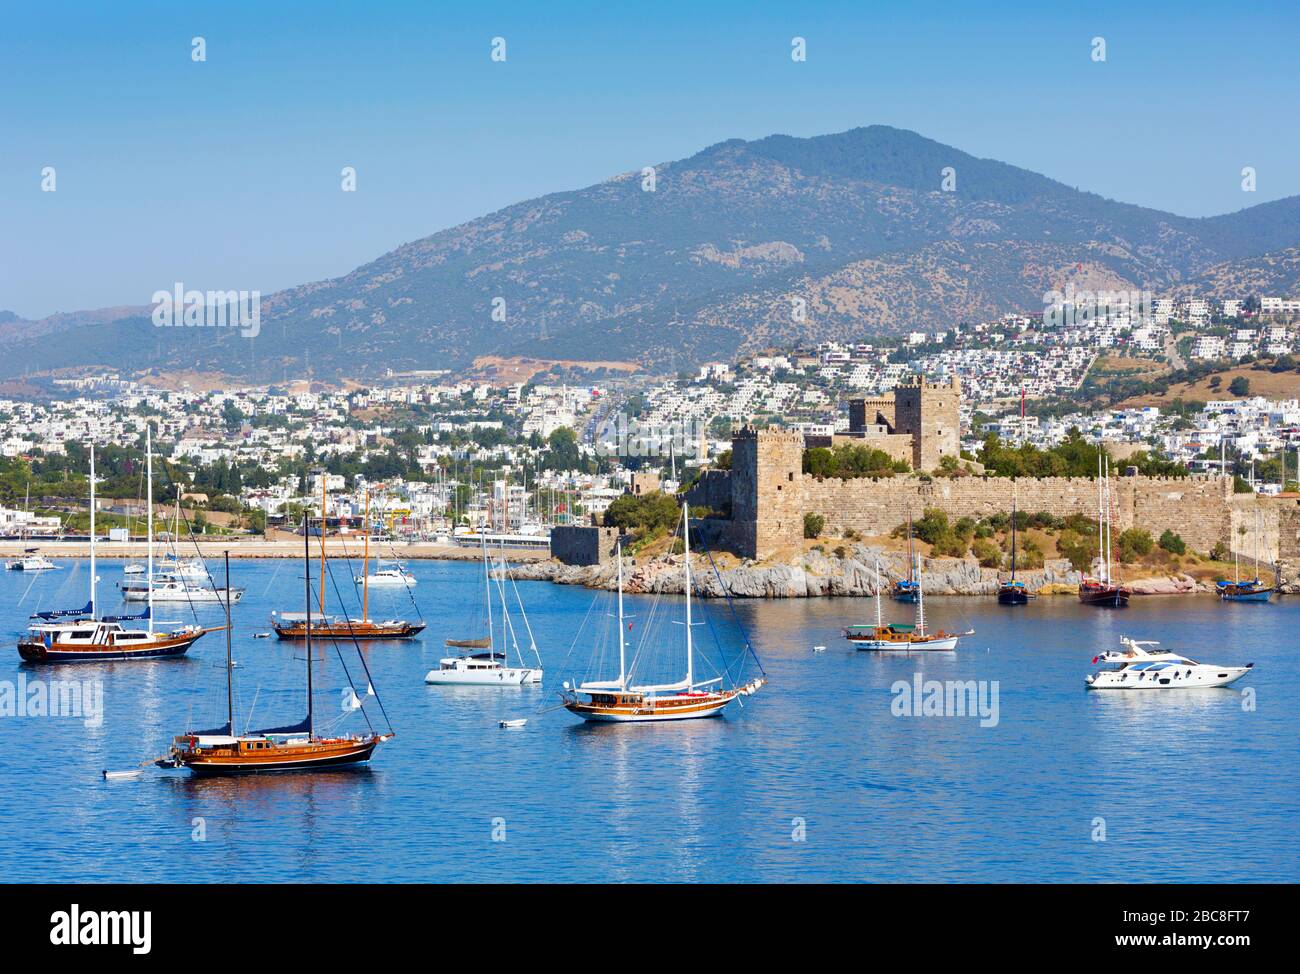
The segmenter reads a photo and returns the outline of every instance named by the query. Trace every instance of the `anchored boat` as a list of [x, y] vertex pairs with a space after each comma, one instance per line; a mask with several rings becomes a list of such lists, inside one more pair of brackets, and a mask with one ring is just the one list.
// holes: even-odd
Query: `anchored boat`
[[1004, 605], [1025, 605], [1034, 597], [1028, 590], [1024, 583], [1016, 579], [1017, 561], [1017, 537], [1018, 531], [1016, 502], [1013, 497], [1011, 516], [1012, 535], [1011, 540], [1011, 574], [1010, 579], [1001, 583], [998, 590], [998, 603]]
[[[719, 714], [736, 699], [753, 694], [767, 682], [765, 676], [759, 676], [740, 686], [724, 688], [724, 676], [705, 680], [698, 679], [692, 628], [696, 624], [692, 618], [692, 583], [689, 532], [689, 510], [683, 502], [682, 533], [684, 548], [685, 597], [684, 678], [673, 682], [636, 684], [632, 680], [627, 656], [626, 623], [623, 602], [621, 538], [617, 555], [617, 610], [619, 674], [612, 680], [582, 682], [572, 686], [566, 680], [561, 698], [566, 709], [589, 722], [659, 722], [712, 717]], [[631, 670], [644, 657], [651, 657], [658, 647], [652, 643], [653, 633], [648, 629], [634, 650]]]
[[1161, 650], [1147, 649], [1160, 644], [1156, 641], [1119, 637], [1123, 650], [1102, 653], [1091, 659], [1094, 665], [1100, 662], [1115, 665], [1084, 677], [1087, 689], [1142, 690], [1208, 688], [1226, 686], [1241, 678], [1253, 669], [1253, 662], [1242, 666], [1224, 666], [1200, 663], [1187, 657]]
[[1131, 589], [1114, 580], [1112, 537], [1112, 499], [1109, 477], [1109, 461], [1107, 456], [1104, 467], [1102, 455], [1099, 449], [1098, 462], [1099, 513], [1099, 564], [1097, 577], [1084, 579], [1079, 585], [1078, 596], [1081, 603], [1100, 607], [1117, 608], [1126, 607], [1132, 594]]
[[[93, 444], [90, 449], [90, 598], [84, 609], [39, 611], [32, 618], [37, 620], [19, 641], [17, 647], [21, 658], [30, 663], [55, 663], [167, 658], [183, 655], [195, 641], [207, 632], [218, 631], [220, 627], [206, 629], [193, 625], [170, 625], [165, 630], [157, 628], [153, 618], [152, 585], [146, 597], [149, 603], [141, 614], [120, 616], [99, 616], [96, 611], [97, 570], [95, 532], [95, 455]], [[151, 430], [147, 428], [147, 463], [149, 488], [148, 569], [151, 581], [153, 560]], [[141, 627], [131, 627], [127, 623], [138, 623]]]
[[[186, 732], [174, 738], [168, 755], [155, 762], [161, 767], [183, 767], [200, 776], [222, 776], [327, 770], [358, 765], [369, 761], [376, 747], [395, 736], [390, 725], [386, 733], [377, 733], [364, 710], [364, 701], [351, 686], [350, 700], [336, 722], [359, 710], [369, 729], [363, 734], [318, 733], [313, 699], [313, 657], [311, 614], [310, 542], [304, 514], [304, 575], [307, 624], [305, 631], [306, 682], [306, 717], [296, 724], [235, 733], [232, 654], [227, 604], [227, 722], [216, 729]], [[370, 675], [363, 655], [357, 653], [368, 680]], [[373, 695], [373, 683], [368, 683], [365, 698]]]
[[973, 630], [962, 633], [952, 634], [941, 630], [930, 634], [925, 626], [923, 588], [919, 570], [916, 575], [916, 618], [914, 624], [883, 624], [881, 598], [882, 584], [878, 559], [875, 564], [875, 585], [876, 617], [875, 625], [853, 625], [845, 628], [842, 635], [860, 650], [889, 651], [954, 651], [961, 636], [973, 635]]
[[[529, 664], [519, 644], [517, 631], [509, 611], [506, 587], [508, 572], [503, 550], [496, 585], [499, 598], [499, 625], [494, 625], [493, 588], [485, 536], [480, 534], [483, 560], [483, 616], [486, 622], [486, 635], [468, 639], [446, 639], [448, 648], [487, 651], [474, 653], [465, 653], [441, 659], [438, 668], [430, 670], [425, 677], [425, 683], [438, 685], [518, 686], [541, 683], [543, 676], [542, 663], [518, 588], [510, 580], [535, 666]], [[519, 665], [510, 665], [509, 651], [512, 646]]]
[[1236, 552], [1234, 552], [1234, 582], [1221, 581], [1216, 584], [1221, 601], [1265, 603], [1269, 602], [1276, 591], [1276, 586], [1266, 584], [1259, 578], [1259, 556], [1260, 516], [1257, 510], [1255, 529], [1254, 578], [1249, 580], [1241, 580]]
[[370, 490], [365, 493], [365, 543], [362, 574], [359, 578], [362, 588], [362, 617], [354, 620], [346, 615], [332, 616], [325, 613], [325, 583], [326, 577], [325, 514], [327, 497], [324, 477], [322, 477], [322, 513], [320, 533], [320, 553], [321, 563], [318, 614], [313, 618], [311, 613], [272, 613], [272, 628], [279, 639], [295, 641], [305, 640], [311, 637], [321, 638], [365, 640], [408, 639], [420, 634], [427, 626], [423, 620], [415, 621], [398, 618], [376, 620], [369, 618], [368, 597], [371, 576], [367, 572], [369, 556], [370, 521]]

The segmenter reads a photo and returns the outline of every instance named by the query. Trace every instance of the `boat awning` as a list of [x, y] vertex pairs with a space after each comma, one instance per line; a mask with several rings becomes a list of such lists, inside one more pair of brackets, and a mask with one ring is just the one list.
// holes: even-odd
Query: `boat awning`
[[227, 735], [195, 735], [196, 743], [199, 747], [210, 746], [215, 746], [232, 745], [238, 743], [239, 738]]

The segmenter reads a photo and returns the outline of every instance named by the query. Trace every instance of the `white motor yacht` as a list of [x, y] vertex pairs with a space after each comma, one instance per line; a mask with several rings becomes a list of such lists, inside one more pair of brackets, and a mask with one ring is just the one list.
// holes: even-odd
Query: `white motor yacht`
[[372, 573], [366, 576], [358, 576], [354, 578], [356, 584], [366, 583], [371, 587], [414, 587], [417, 583], [417, 578], [404, 566], [399, 563], [394, 563], [386, 566], [382, 564]]
[[1254, 667], [1253, 662], [1242, 666], [1226, 666], [1200, 663], [1187, 657], [1161, 650], [1148, 648], [1158, 646], [1159, 642], [1121, 637], [1122, 650], [1105, 652], [1094, 657], [1092, 663], [1116, 664], [1086, 676], [1085, 681], [1088, 689], [1155, 690], [1220, 687], [1229, 685], [1247, 674]]
[[440, 660], [439, 668], [427, 672], [425, 683], [437, 685], [494, 685], [517, 686], [542, 683], [543, 670], [539, 668], [513, 667], [507, 665], [504, 656], [488, 652], [479, 654], [444, 658]]

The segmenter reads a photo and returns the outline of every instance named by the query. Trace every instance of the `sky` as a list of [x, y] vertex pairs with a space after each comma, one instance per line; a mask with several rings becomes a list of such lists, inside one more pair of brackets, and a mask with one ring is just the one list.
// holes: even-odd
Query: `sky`
[[[197, 289], [276, 289], [341, 275], [393, 248], [522, 200], [687, 156], [726, 138], [824, 134], [875, 123], [909, 129], [976, 155], [1002, 160], [1111, 198], [1199, 217], [1300, 194], [1300, 4], [1163, 2], [1018, 3], [818, 2], [495, 3], [395, 2], [41, 2], [1, 1], [0, 31], [0, 307], [34, 319], [58, 311], [144, 303], [177, 281]], [[356, 170], [356, 192], [340, 190], [345, 165]], [[1241, 170], [1255, 168], [1257, 191], [1243, 193]], [[806, 61], [791, 60], [793, 37], [806, 39]], [[206, 61], [192, 60], [194, 37], [205, 39]], [[496, 37], [505, 38], [505, 61], [490, 57]], [[45, 168], [54, 169], [55, 192], [42, 191]], [[1105, 40], [1105, 61], [1092, 60], [1096, 37]]]

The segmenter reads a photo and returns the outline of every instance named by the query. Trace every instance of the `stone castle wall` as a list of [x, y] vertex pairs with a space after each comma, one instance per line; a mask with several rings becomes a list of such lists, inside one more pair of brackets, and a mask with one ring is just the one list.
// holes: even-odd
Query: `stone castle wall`
[[[733, 467], [729, 476], [718, 471], [690, 502], [706, 503], [715, 510], [723, 509], [717, 501], [730, 488], [732, 518], [720, 537], [725, 544], [742, 557], [765, 558], [781, 548], [801, 544], [804, 513], [823, 515], [830, 535], [852, 530], [863, 535], [883, 535], [929, 507], [937, 507], [954, 519], [967, 516], [977, 519], [1010, 510], [1013, 493], [1019, 510], [1063, 517], [1073, 514], [1098, 516], [1098, 484], [1094, 478], [1013, 479], [990, 477], [927, 478], [913, 475], [888, 478], [819, 478], [802, 473], [803, 438], [792, 432], [741, 430], [733, 441]], [[1114, 477], [1111, 482], [1116, 510], [1115, 534], [1137, 525], [1157, 537], [1167, 528], [1180, 535], [1192, 550], [1205, 553], [1221, 540], [1246, 555], [1252, 550], [1256, 506], [1261, 510], [1261, 559], [1300, 551], [1300, 504], [1257, 501], [1254, 495], [1234, 495], [1231, 478], [1199, 475], [1185, 478]]]

